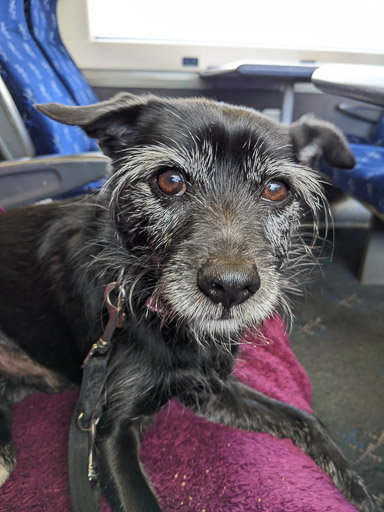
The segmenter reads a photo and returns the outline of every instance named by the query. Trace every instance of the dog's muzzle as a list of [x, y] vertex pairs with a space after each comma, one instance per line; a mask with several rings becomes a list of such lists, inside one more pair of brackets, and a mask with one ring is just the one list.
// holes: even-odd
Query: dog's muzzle
[[254, 265], [222, 262], [207, 263], [199, 270], [197, 282], [199, 289], [216, 304], [223, 307], [227, 310], [232, 306], [241, 304], [255, 294], [260, 287], [261, 283], [259, 275]]

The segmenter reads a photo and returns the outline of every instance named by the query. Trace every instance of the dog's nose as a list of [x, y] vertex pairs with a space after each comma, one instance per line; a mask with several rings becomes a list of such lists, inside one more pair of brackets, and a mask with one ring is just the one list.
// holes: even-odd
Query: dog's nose
[[248, 299], [259, 289], [261, 284], [259, 275], [255, 266], [241, 265], [206, 265], [200, 269], [198, 276], [198, 288], [215, 303], [222, 306], [226, 309], [244, 302]]

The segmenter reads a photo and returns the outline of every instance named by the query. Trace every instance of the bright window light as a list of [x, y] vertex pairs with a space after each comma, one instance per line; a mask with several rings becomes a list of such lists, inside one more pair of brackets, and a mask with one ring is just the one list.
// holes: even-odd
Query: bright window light
[[357, 3], [350, 0], [323, 0], [319, 2], [296, 0], [272, 0], [260, 2], [253, 0], [237, 0], [233, 2], [223, 2], [223, 0], [193, 0], [187, 3], [180, 0], [149, 0], [145, 1], [117, 0], [88, 0], [91, 36], [96, 39], [115, 39], [139, 42], [166, 42], [277, 48], [299, 48], [369, 52], [384, 52], [383, 22], [384, 16], [384, 0], [366, 0], [362, 3]]

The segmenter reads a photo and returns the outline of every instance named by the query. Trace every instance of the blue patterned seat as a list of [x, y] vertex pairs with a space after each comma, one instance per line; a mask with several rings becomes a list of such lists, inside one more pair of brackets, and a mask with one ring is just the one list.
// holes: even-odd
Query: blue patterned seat
[[350, 147], [355, 156], [356, 162], [356, 166], [350, 171], [340, 172], [340, 170], [328, 166], [324, 163], [321, 170], [340, 188], [345, 192], [370, 206], [380, 214], [384, 214], [384, 147], [368, 144], [364, 144], [350, 143]]
[[356, 159], [356, 165], [353, 170], [345, 172], [329, 167], [326, 163], [322, 163], [322, 170], [340, 189], [371, 207], [379, 214], [384, 214], [384, 115], [382, 115], [376, 125], [375, 125], [369, 138], [365, 138], [352, 136], [348, 136], [350, 147]]
[[352, 143], [372, 145], [382, 147], [384, 147], [384, 113], [379, 119], [372, 131], [369, 137], [365, 137], [353, 135], [347, 135], [348, 140]]
[[[352, 136], [348, 137], [351, 149], [356, 159], [356, 166], [352, 171], [342, 172], [330, 168], [323, 163], [321, 170], [333, 180], [343, 191], [364, 202], [383, 220], [384, 210], [384, 112], [380, 118], [368, 139]], [[384, 68], [379, 66], [356, 65], [346, 64], [330, 64], [318, 67], [311, 77], [314, 85], [324, 92], [372, 104], [384, 108]]]
[[384, 214], [384, 114], [375, 126], [369, 139], [360, 140], [352, 136], [348, 138], [350, 142], [350, 147], [355, 156], [356, 162], [356, 166], [351, 171], [341, 172], [337, 169], [331, 168], [324, 163], [321, 170], [340, 188], [345, 192], [368, 205], [380, 214]]
[[64, 45], [61, 38], [58, 27], [56, 14], [57, 0], [25, 0], [25, 12], [30, 32], [44, 55], [77, 104], [82, 105], [99, 102], [99, 101], [94, 91], [85, 78], [72, 59]]
[[375, 126], [371, 134], [370, 141], [373, 145], [380, 146], [384, 147], [384, 114], [383, 114]]
[[[79, 128], [74, 126], [65, 126], [42, 115], [34, 107], [34, 103], [57, 102], [69, 105], [88, 104], [99, 100], [64, 48], [57, 28], [55, 12], [56, 2], [45, 1], [40, 3], [39, 30], [33, 29], [33, 37], [30, 27], [34, 27], [31, 2], [24, 0], [0, 0], [0, 87], [4, 108], [0, 113], [17, 129], [11, 130], [5, 123], [1, 125], [7, 142], [1, 144], [2, 155], [7, 161], [0, 162], [0, 203], [5, 209], [14, 208], [47, 198], [54, 198], [92, 192], [100, 188], [107, 169], [108, 159], [98, 151], [98, 145]], [[29, 138], [24, 132], [23, 121], [33, 143], [35, 154], [41, 157], [17, 160], [21, 156], [34, 154]], [[60, 78], [52, 64], [63, 71]]]
[[[339, 188], [353, 197], [363, 202], [374, 214], [371, 218], [370, 228], [367, 233], [365, 248], [359, 272], [359, 280], [364, 284], [384, 285], [384, 260], [383, 256], [384, 236], [384, 115], [382, 115], [372, 132], [371, 137], [367, 140], [349, 137], [350, 147], [355, 156], [356, 166], [350, 171], [341, 172], [328, 166], [323, 161], [321, 169]], [[374, 70], [375, 81], [371, 80], [375, 85], [375, 104], [384, 106], [384, 91], [383, 82], [377, 76], [378, 71]], [[367, 96], [366, 101], [370, 102], [372, 97]], [[357, 99], [363, 100], [360, 93]], [[338, 93], [337, 88], [331, 92]], [[350, 93], [347, 97], [355, 97]]]
[[33, 142], [37, 155], [58, 154], [73, 154], [96, 150], [96, 144], [84, 134], [82, 130], [76, 127], [66, 126], [49, 119], [38, 112], [33, 106], [36, 103], [55, 101], [69, 105], [77, 104], [71, 93], [56, 74], [30, 33], [25, 15], [23, 0], [0, 0], [0, 73], [24, 121]]

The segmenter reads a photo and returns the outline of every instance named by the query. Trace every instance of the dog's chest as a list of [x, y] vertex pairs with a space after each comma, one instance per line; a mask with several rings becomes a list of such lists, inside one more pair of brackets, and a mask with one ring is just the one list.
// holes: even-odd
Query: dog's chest
[[235, 358], [233, 354], [219, 350], [216, 346], [201, 347], [192, 341], [180, 344], [174, 343], [170, 345], [152, 337], [153, 344], [144, 348], [141, 344], [140, 350], [133, 347], [122, 344], [111, 362], [114, 367], [113, 373], [115, 377], [110, 380], [110, 391], [113, 396], [121, 398], [121, 405], [125, 410], [129, 409], [134, 416], [148, 415], [155, 414], [166, 403], [175, 397], [187, 405], [197, 404], [201, 399], [216, 392], [222, 388], [226, 379], [231, 374]]

